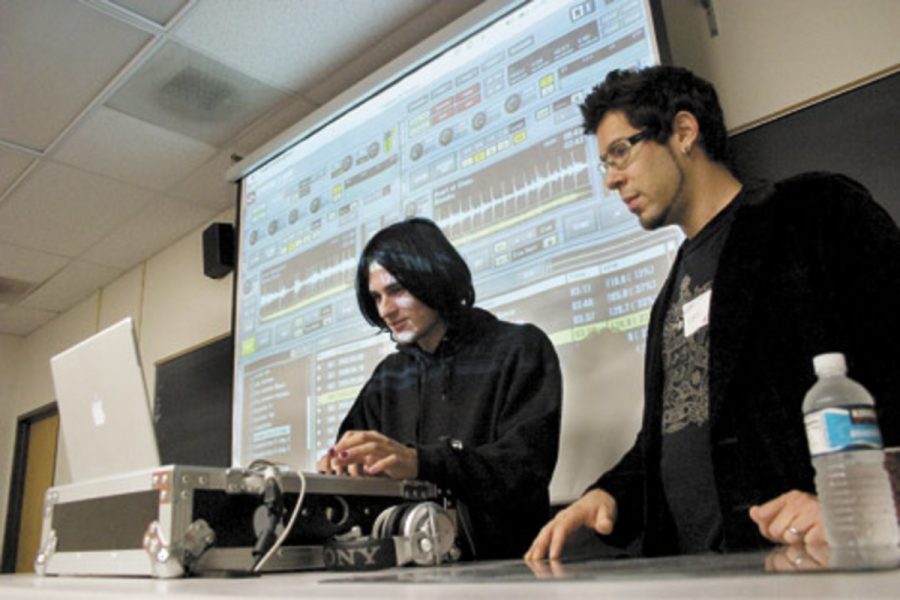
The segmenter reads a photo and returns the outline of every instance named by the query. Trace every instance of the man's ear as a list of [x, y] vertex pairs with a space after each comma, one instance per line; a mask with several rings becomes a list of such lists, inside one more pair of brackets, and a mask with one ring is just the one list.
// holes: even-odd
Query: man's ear
[[685, 111], [678, 111], [673, 120], [673, 140], [677, 149], [684, 154], [689, 154], [695, 145], [699, 135], [699, 124], [696, 118], [691, 112]]

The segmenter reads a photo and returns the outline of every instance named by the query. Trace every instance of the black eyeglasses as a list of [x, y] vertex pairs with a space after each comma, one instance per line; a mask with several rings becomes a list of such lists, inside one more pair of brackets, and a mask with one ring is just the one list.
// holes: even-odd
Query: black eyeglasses
[[605, 155], [600, 157], [600, 168], [604, 175], [608, 172], [610, 168], [622, 169], [626, 167], [632, 157], [631, 151], [634, 146], [640, 142], [650, 137], [650, 132], [646, 129], [627, 138], [617, 140], [610, 144]]

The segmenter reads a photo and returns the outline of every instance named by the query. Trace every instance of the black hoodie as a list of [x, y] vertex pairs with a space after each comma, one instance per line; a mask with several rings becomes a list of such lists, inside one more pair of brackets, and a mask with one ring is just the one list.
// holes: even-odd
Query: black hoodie
[[418, 448], [418, 479], [434, 482], [461, 505], [462, 527], [471, 527], [475, 559], [520, 557], [549, 516], [549, 484], [557, 458], [561, 415], [561, 378], [557, 355], [548, 337], [537, 326], [505, 323], [482, 309], [472, 309], [451, 327], [432, 355], [414, 345], [401, 345], [378, 365], [341, 425], [338, 437], [348, 430], [376, 430], [400, 442]]

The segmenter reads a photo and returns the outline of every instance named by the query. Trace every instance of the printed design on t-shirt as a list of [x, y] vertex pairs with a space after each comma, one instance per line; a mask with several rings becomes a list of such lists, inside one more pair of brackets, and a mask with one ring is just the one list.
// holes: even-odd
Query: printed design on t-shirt
[[663, 396], [662, 430], [665, 435], [675, 433], [690, 425], [703, 425], [709, 421], [708, 369], [709, 361], [708, 326], [704, 326], [686, 338], [684, 334], [683, 306], [687, 303], [710, 290], [712, 286], [711, 281], [692, 289], [690, 275], [685, 275], [681, 280], [677, 296], [671, 304], [665, 318], [663, 334], [663, 361], [665, 377]]

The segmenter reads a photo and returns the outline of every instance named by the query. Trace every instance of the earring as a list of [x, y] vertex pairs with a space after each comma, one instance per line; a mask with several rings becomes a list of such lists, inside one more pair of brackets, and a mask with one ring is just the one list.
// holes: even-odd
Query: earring
[[690, 154], [691, 150], [691, 145], [689, 144], [682, 148], [682, 150], [683, 154], [688, 155]]

